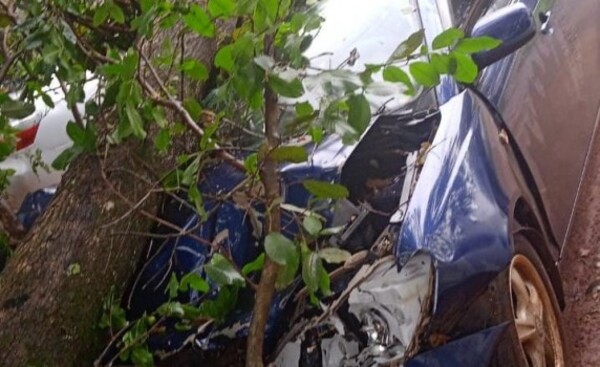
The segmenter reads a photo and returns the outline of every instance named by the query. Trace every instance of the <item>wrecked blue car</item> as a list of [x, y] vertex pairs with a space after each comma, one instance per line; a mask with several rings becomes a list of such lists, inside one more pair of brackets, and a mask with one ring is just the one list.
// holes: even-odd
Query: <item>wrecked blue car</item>
[[[283, 233], [292, 236], [299, 230], [287, 211], [304, 206], [312, 199], [301, 183], [307, 179], [341, 183], [349, 189], [349, 198], [319, 209], [328, 226], [343, 228], [329, 239], [331, 245], [349, 251], [353, 256], [331, 272], [332, 295], [320, 299], [318, 307], [309, 303], [300, 281], [275, 295], [266, 331], [265, 358], [276, 366], [531, 366], [565, 366], [566, 355], [561, 326], [562, 286], [557, 264], [566, 238], [593, 133], [598, 120], [600, 52], [582, 40], [599, 40], [600, 26], [595, 15], [600, 14], [600, 2], [593, 0], [578, 1], [442, 0], [380, 0], [362, 1], [328, 0], [321, 3], [325, 23], [310, 52], [332, 51], [332, 55], [314, 60], [335, 66], [355, 48], [360, 56], [354, 68], [387, 58], [399, 42], [418, 29], [425, 29], [428, 43], [445, 28], [457, 26], [476, 36], [487, 35], [503, 41], [500, 47], [474, 56], [483, 74], [469, 87], [445, 78], [440, 86], [404, 104], [400, 98], [376, 115], [358, 144], [344, 145], [338, 136], [330, 136], [312, 150], [309, 162], [281, 167], [284, 206]], [[217, 194], [233, 190], [245, 176], [223, 163], [206, 169], [199, 187], [205, 198], [205, 210], [213, 214], [204, 222], [195, 211], [174, 202], [166, 207], [164, 217], [201, 238], [222, 244], [239, 268], [258, 257], [263, 238], [258, 229], [264, 209], [233, 196], [221, 201]], [[240, 288], [235, 309], [222, 321], [183, 330], [166, 319], [163, 332], [150, 335], [150, 349], [164, 358], [164, 365], [193, 366], [240, 365], [254, 297], [253, 290]], [[212, 257], [211, 249], [190, 236], [176, 236], [167, 228], [158, 228], [157, 237], [150, 242], [146, 261], [124, 302], [129, 317], [135, 318], [152, 311], [168, 300], [167, 283], [174, 273], [179, 278], [191, 272], [205, 277], [204, 267]], [[215, 294], [190, 291], [180, 300], [194, 304]], [[117, 344], [100, 358], [99, 365], [107, 364], [118, 351]]]

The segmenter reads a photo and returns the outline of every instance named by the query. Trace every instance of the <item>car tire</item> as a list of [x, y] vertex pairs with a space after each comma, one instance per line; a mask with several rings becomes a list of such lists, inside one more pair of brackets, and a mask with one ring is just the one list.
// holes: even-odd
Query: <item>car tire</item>
[[524, 367], [567, 367], [566, 358], [565, 342], [560, 309], [553, 288], [544, 266], [534, 247], [526, 237], [519, 234], [514, 237], [515, 252], [508, 271], [508, 294], [510, 298], [511, 316], [513, 323], [512, 333], [517, 356], [521, 360]]

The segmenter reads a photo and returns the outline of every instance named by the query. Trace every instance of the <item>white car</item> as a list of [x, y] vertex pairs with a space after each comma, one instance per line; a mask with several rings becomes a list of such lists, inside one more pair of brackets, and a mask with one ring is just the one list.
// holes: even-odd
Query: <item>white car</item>
[[[10, 179], [10, 184], [5, 194], [9, 205], [13, 210], [17, 210], [27, 194], [40, 189], [56, 186], [60, 182], [63, 171], [52, 170], [52, 163], [59, 154], [72, 145], [72, 141], [66, 132], [67, 123], [74, 120], [73, 114], [68, 107], [63, 93], [57, 80], [55, 78], [48, 88], [47, 93], [53, 100], [55, 107], [50, 109], [40, 98], [35, 101], [35, 112], [23, 119], [10, 121], [11, 125], [18, 130], [17, 151], [0, 163], [0, 170], [14, 170], [14, 174]], [[87, 101], [95, 96], [98, 88], [98, 79], [90, 79], [84, 86], [85, 100]], [[83, 116], [84, 110], [84, 104], [78, 104], [77, 108]]]

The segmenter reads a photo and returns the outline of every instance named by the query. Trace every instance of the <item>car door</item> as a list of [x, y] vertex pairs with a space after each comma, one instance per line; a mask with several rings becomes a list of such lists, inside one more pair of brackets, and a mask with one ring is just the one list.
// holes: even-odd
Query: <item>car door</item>
[[[530, 43], [514, 55], [484, 70], [478, 87], [499, 110], [522, 153], [531, 172], [544, 205], [554, 235], [560, 246], [564, 242], [571, 219], [584, 167], [598, 118], [600, 103], [600, 20], [600, 0], [522, 0], [532, 11], [539, 26], [539, 32]], [[491, 3], [506, 3], [506, 0], [496, 0]]]

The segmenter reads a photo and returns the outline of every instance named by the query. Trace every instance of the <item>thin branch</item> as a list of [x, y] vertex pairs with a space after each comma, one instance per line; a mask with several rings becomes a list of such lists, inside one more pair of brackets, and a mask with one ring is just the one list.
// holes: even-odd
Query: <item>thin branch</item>
[[[83, 130], [85, 130], [85, 125], [83, 121], [83, 118], [77, 107], [76, 103], [71, 107], [71, 111], [75, 120], [75, 121], [79, 127]], [[66, 99], [68, 91], [68, 90], [64, 82], [59, 78], [58, 77], [59, 84], [62, 91]]]
[[[171, 108], [180, 115], [186, 125], [196, 133], [200, 137], [204, 136], [204, 131], [195, 121], [181, 102], [173, 97], [164, 84], [158, 73], [141, 49], [138, 49], [139, 53], [141, 57], [150, 71], [158, 86], [167, 99], [162, 99], [157, 91], [143, 79], [139, 73], [137, 78], [140, 85], [150, 93], [150, 98], [158, 102]], [[223, 150], [218, 150], [216, 154], [221, 159], [236, 168], [243, 171], [245, 170], [244, 164], [234, 156]]]
[[[246, 353], [246, 367], [263, 367], [264, 332], [268, 318], [269, 310], [274, 294], [279, 265], [266, 256], [264, 265], [255, 298], [255, 302], [249, 329]], [[263, 166], [260, 172], [260, 178], [264, 186], [267, 211], [266, 233], [279, 232], [281, 223], [281, 207], [276, 202], [280, 195], [280, 190], [277, 163], [267, 153], [263, 160]], [[264, 94], [265, 102], [265, 142], [264, 151], [269, 152], [276, 148], [280, 143], [278, 130], [279, 112], [277, 95], [266, 85]], [[272, 37], [266, 37], [265, 46], [268, 54], [273, 52], [271, 45]]]
[[[103, 165], [100, 158], [99, 159], [101, 168], [100, 170], [102, 177], [109, 189], [123, 201], [131, 207], [135, 207], [135, 203], [132, 202], [126, 197], [118, 190], [114, 186], [108, 179]], [[148, 212], [140, 208], [137, 212], [146, 217], [164, 226], [179, 232], [183, 232], [184, 229], [170, 222], [160, 218], [155, 215]], [[202, 244], [210, 246], [211, 245], [210, 241], [209, 241], [191, 233], [187, 235]]]

